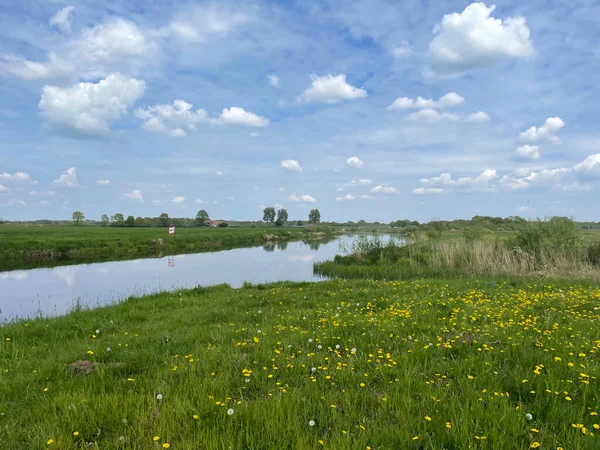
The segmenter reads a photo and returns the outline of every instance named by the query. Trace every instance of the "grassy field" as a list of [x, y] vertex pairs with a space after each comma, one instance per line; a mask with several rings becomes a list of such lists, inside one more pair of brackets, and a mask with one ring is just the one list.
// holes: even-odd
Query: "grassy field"
[[[379, 282], [339, 280], [313, 284], [280, 284], [232, 289], [225, 286], [158, 294], [91, 311], [75, 311], [64, 317], [18, 322], [0, 328], [0, 449], [310, 449], [319, 448], [342, 449], [600, 449], [600, 392], [598, 381], [600, 338], [600, 289], [589, 283], [548, 282], [432, 281]], [[77, 360], [87, 360], [91, 374], [74, 374], [67, 366]]]
[[167, 228], [119, 228], [87, 226], [8, 226], [0, 226], [0, 271], [35, 266], [48, 262], [54, 263], [58, 261], [83, 262], [194, 252], [263, 244], [268, 241], [287, 240], [298, 240], [331, 235], [331, 230], [324, 228], [313, 230], [301, 228], [178, 228], [174, 235], [169, 236]]

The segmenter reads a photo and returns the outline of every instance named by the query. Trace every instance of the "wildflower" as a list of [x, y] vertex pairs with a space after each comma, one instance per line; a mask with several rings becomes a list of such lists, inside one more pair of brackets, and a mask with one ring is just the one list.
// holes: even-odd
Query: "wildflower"
[[106, 351], [109, 352], [111, 352], [111, 348], [109, 347], [107, 347]]
[[414, 441], [418, 440], [419, 438], [418, 434], [417, 436], [415, 436], [411, 439]]
[[593, 428], [596, 429], [600, 429], [600, 425], [597, 424], [593, 424]]
[[320, 344], [316, 347], [320, 350], [322, 349], [322, 345]]
[[533, 416], [529, 413], [528, 412], [525, 416], [525, 418], [529, 421], [531, 421], [533, 418]]
[[54, 441], [53, 439], [49, 439], [47, 442], [47, 445], [51, 445], [55, 442]]
[[168, 443], [163, 443], [162, 446], [162, 448], [170, 448], [170, 444]]
[[311, 339], [310, 337], [308, 340], [309, 343], [312, 343], [313, 341], [312, 337]]
[[158, 394], [156, 397], [159, 401], [163, 399], [163, 398], [162, 394]]
[[253, 340], [255, 343], [259, 343], [260, 341], [261, 340], [257, 337], [254, 337]]
[[199, 418], [199, 416], [195, 414], [194, 413], [193, 418], [194, 420], [198, 420]]
[[45, 392], [49, 391], [49, 388], [47, 387], [42, 390]]
[[425, 416], [425, 420], [430, 421], [432, 420], [430, 416]]
[[356, 353], [357, 351], [357, 349], [356, 348], [352, 348], [351, 351], [351, 353]]
[[74, 431], [73, 434], [75, 436], [79, 436], [79, 432], [78, 431]]
[[87, 353], [88, 355], [92, 355], [95, 353], [91, 350], [88, 350]]
[[312, 372], [316, 372], [317, 368], [316, 370], [316, 367], [312, 367], [311, 370]]
[[539, 430], [535, 428], [531, 428], [533, 429], [530, 429], [530, 431], [535, 433], [539, 433]]
[[360, 383], [360, 387], [364, 388], [366, 386], [365, 383]]
[[533, 442], [530, 446], [530, 448], [539, 448], [541, 444], [538, 442], [537, 441]]
[[324, 441], [322, 440], [318, 440], [318, 442], [320, 445], [324, 445]]
[[310, 420], [309, 422], [309, 426], [311, 427], [315, 426], [315, 422], [314, 420]]
[[452, 428], [451, 423], [452, 422], [446, 422], [446, 425], [445, 425], [447, 429], [451, 429]]
[[100, 330], [98, 328], [96, 331], [95, 329], [95, 334], [100, 334]]
[[160, 440], [160, 437], [158, 436], [154, 436], [153, 438], [153, 442], [154, 440], [155, 442]]
[[133, 378], [128, 378], [127, 380], [128, 382], [132, 382], [136, 380]]
[[234, 414], [234, 410], [231, 408], [227, 410], [227, 414], [230, 416]]
[[573, 400], [568, 396], [567, 397], [566, 395], [565, 400], [569, 401]]

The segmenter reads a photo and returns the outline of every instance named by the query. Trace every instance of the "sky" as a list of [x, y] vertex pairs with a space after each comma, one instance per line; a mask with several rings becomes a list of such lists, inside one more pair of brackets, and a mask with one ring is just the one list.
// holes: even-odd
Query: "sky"
[[319, 208], [323, 221], [378, 221], [468, 218], [474, 215], [540, 217], [560, 215], [599, 222], [600, 200], [600, 4], [595, 0], [498, 1], [494, 3], [370, 0], [169, 2], [165, 1], [0, 0], [0, 216], [7, 220], [68, 219], [76, 209], [92, 220], [119, 212], [125, 215], [193, 217], [203, 208], [213, 217], [234, 220], [261, 220], [264, 206], [288, 209], [290, 219], [306, 219], [311, 208]]

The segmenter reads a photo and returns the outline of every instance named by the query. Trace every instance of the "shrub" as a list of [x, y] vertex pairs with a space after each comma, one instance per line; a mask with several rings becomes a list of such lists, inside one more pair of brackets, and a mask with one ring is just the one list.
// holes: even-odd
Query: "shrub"
[[222, 224], [221, 222], [218, 226], [218, 227], [223, 228], [228, 227], [228, 224], [224, 222]]
[[471, 243], [477, 241], [482, 240], [484, 235], [483, 230], [479, 228], [468, 228], [470, 229], [465, 229], [463, 233], [465, 240], [467, 243]]

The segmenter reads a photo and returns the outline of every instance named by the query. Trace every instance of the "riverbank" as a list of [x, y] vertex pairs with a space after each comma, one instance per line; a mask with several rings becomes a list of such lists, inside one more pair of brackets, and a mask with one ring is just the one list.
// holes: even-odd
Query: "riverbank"
[[334, 230], [326, 227], [308, 228], [185, 228], [177, 229], [174, 235], [169, 235], [167, 228], [119, 228], [87, 226], [0, 226], [0, 270], [9, 270], [77, 263], [120, 260], [156, 256], [219, 250], [256, 245], [273, 244], [284, 241], [329, 239], [337, 235]]
[[586, 283], [552, 282], [430, 281], [384, 282], [335, 280], [330, 282], [249, 286], [235, 290], [222, 286], [157, 294], [90, 311], [75, 311], [64, 317], [20, 322], [0, 328], [0, 375], [3, 388], [0, 403], [0, 447], [7, 449], [30, 448], [173, 448], [255, 448], [337, 449], [508, 448], [597, 448], [600, 399], [598, 372], [600, 290]]

